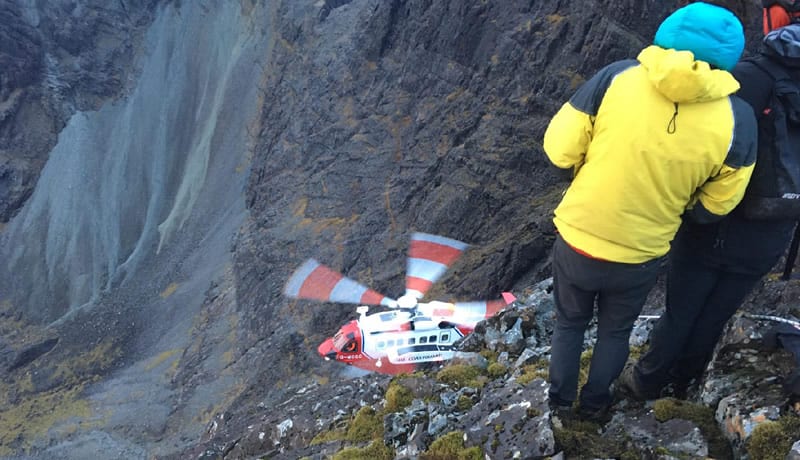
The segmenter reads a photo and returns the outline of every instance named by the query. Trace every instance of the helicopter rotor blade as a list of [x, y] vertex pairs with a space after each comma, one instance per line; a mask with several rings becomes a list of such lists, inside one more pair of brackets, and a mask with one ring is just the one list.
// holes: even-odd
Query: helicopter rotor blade
[[394, 299], [385, 296], [351, 279], [313, 259], [309, 259], [298, 267], [287, 282], [284, 291], [285, 295], [292, 298], [367, 305], [381, 305], [394, 308], [397, 303]]
[[411, 239], [408, 257], [406, 275], [406, 295], [412, 295], [420, 300], [430, 288], [447, 270], [451, 265], [463, 252], [468, 246], [467, 244], [456, 240], [440, 236], [423, 233], [414, 233]]
[[433, 302], [430, 303], [433, 307], [431, 314], [435, 316], [453, 317], [457, 319], [459, 323], [475, 323], [493, 316], [510, 304], [504, 299], [498, 299], [494, 300], [484, 300], [457, 302], [453, 303]]

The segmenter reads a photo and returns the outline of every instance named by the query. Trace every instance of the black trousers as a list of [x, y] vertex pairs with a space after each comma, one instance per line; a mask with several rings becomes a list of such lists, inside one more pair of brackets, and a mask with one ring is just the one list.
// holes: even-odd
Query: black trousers
[[562, 405], [571, 404], [576, 398], [580, 362], [586, 328], [593, 317], [596, 301], [598, 314], [598, 335], [590, 365], [588, 380], [581, 390], [580, 401], [581, 406], [590, 410], [601, 409], [611, 403], [610, 385], [620, 374], [628, 357], [630, 333], [650, 290], [656, 282], [662, 258], [658, 258], [642, 264], [629, 264], [604, 261], [583, 256], [572, 249], [559, 236], [555, 242], [553, 256], [554, 297], [556, 308], [556, 324], [552, 339], [550, 368], [549, 373], [551, 402]]
[[681, 257], [675, 254], [670, 259], [667, 283], [666, 311], [656, 323], [650, 337], [650, 347], [635, 366], [634, 376], [645, 391], [658, 393], [665, 385], [673, 382], [685, 386], [693, 379], [700, 377], [707, 366], [724, 326], [759, 280], [762, 275], [732, 273], [720, 267], [704, 264], [696, 257]]

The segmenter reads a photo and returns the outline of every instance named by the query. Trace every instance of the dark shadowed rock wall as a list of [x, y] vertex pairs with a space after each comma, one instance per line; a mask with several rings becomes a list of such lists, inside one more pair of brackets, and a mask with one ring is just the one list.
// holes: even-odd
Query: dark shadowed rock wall
[[312, 346], [353, 313], [353, 308], [288, 301], [280, 292], [288, 274], [304, 259], [312, 256], [393, 298], [402, 294], [407, 240], [413, 230], [445, 235], [474, 245], [433, 294], [444, 298], [460, 300], [494, 298], [523, 281], [543, 277], [553, 233], [550, 214], [565, 184], [555, 173], [542, 152], [541, 141], [549, 117], [593, 71], [613, 60], [633, 57], [644, 47], [671, 6], [658, 1], [600, 2], [522, 1], [497, 2], [359, 0], [350, 2], [327, 2], [322, 8], [283, 2], [277, 10], [277, 37], [266, 84], [262, 128], [247, 191], [250, 219], [238, 238], [236, 248], [237, 293], [250, 342], [265, 341], [266, 350], [282, 350], [274, 371], [320, 366]]

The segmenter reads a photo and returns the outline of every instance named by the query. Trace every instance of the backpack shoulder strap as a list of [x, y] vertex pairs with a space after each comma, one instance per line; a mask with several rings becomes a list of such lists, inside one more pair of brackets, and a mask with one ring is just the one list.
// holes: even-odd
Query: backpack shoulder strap
[[785, 80], [794, 80], [784, 68], [767, 57], [760, 55], [752, 58], [748, 58], [747, 61], [751, 63], [770, 76], [774, 83], [775, 82]]

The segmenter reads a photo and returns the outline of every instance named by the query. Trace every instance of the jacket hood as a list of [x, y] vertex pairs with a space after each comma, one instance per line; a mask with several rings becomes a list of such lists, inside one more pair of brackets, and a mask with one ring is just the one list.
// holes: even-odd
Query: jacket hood
[[800, 24], [792, 24], [787, 26], [776, 29], [767, 34], [764, 38], [762, 44], [763, 53], [776, 59], [784, 63], [789, 67], [800, 68]]
[[680, 103], [687, 102], [692, 103], [714, 100], [729, 96], [737, 91], [740, 85], [728, 71], [712, 69], [707, 62], [696, 60], [692, 52], [666, 49], [653, 45], [646, 48], [638, 55], [637, 59], [646, 70], [650, 81], [658, 91], [671, 101]]
[[695, 60], [702, 60], [719, 68], [730, 71], [735, 66], [742, 54], [745, 43], [745, 38], [742, 24], [732, 12], [722, 7], [703, 2], [695, 2], [675, 11], [663, 21], [656, 32], [653, 44], [664, 48], [693, 52]]

